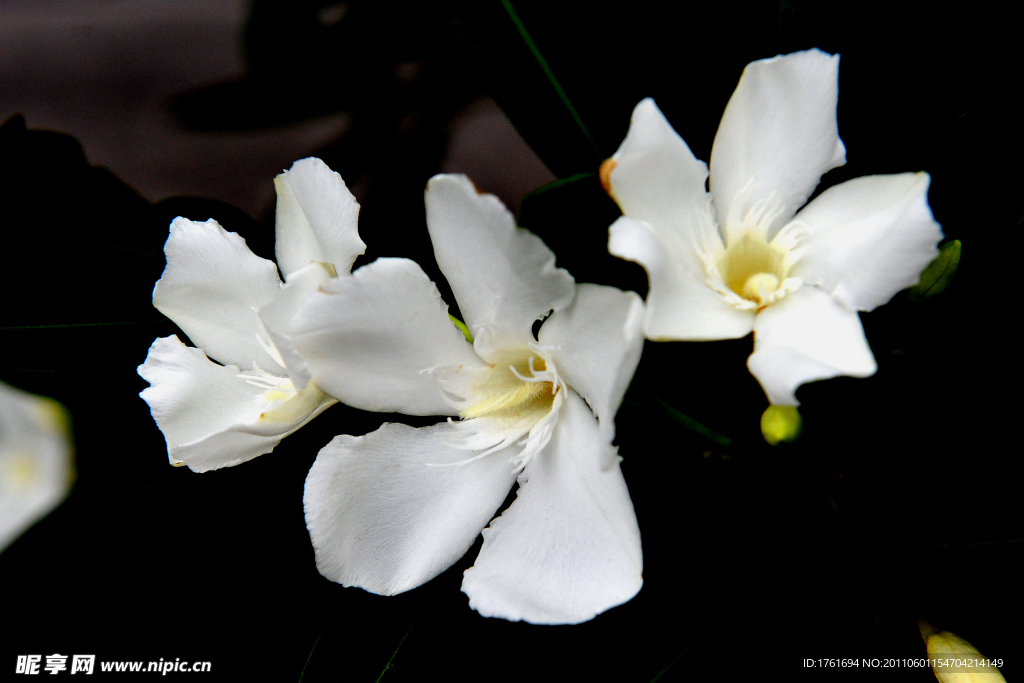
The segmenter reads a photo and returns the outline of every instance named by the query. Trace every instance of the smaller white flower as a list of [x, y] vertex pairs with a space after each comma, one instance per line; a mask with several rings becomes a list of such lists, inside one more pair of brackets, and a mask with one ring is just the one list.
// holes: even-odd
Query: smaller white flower
[[0, 382], [0, 552], [27, 529], [56, 508], [69, 492], [74, 479], [68, 417], [63, 407], [55, 401], [18, 390]]
[[[474, 566], [466, 571], [462, 589], [480, 614], [537, 623], [577, 623], [633, 598], [642, 584], [642, 560], [637, 522], [612, 440], [614, 417], [642, 350], [642, 302], [635, 294], [597, 285], [575, 284], [538, 237], [520, 228], [496, 196], [479, 194], [465, 176], [436, 176], [426, 190], [427, 222], [437, 262], [452, 288], [474, 342], [453, 326], [438, 290], [416, 263], [403, 259], [380, 259], [345, 278], [334, 279], [310, 296], [290, 323], [293, 341], [306, 360], [314, 382], [349, 405], [368, 410], [462, 417], [419, 429], [388, 423], [364, 437], [339, 436], [321, 451], [307, 478], [303, 502], [319, 571], [333, 581], [387, 595], [408, 591], [438, 575], [464, 555], [482, 529], [484, 543]], [[516, 479], [520, 485], [514, 504], [492, 521]], [[531, 327], [550, 312], [535, 338]]]
[[917, 281], [921, 272], [936, 255], [941, 232], [927, 204], [928, 175], [923, 173], [865, 176], [836, 185], [803, 207], [824, 173], [845, 163], [845, 148], [837, 132], [838, 58], [815, 49], [749, 63], [727, 106], [712, 147], [709, 193], [705, 188], [709, 168], [695, 157], [649, 98], [634, 109], [628, 134], [616, 154], [601, 167], [601, 181], [625, 214], [610, 229], [609, 252], [644, 265], [650, 281], [644, 332], [652, 341], [736, 339], [754, 331], [756, 347], [747, 364], [773, 404], [798, 405], [794, 390], [803, 383], [843, 375], [867, 377], [878, 369], [856, 312], [872, 310]]
[[165, 436], [170, 462], [200, 472], [239, 464], [270, 451], [283, 439], [337, 401], [312, 383], [304, 362], [291, 345], [286, 322], [304, 299], [323, 282], [341, 273], [348, 278], [352, 263], [366, 248], [357, 233], [358, 205], [339, 175], [318, 159], [308, 157], [277, 177], [276, 254], [284, 285], [273, 262], [254, 256], [240, 236], [227, 232], [213, 220], [200, 223], [179, 217], [172, 222], [165, 248], [167, 266], [153, 293], [154, 306], [174, 321], [197, 347], [187, 347], [175, 336], [156, 339], [138, 373], [152, 385], [139, 395], [149, 404], [155, 421]]

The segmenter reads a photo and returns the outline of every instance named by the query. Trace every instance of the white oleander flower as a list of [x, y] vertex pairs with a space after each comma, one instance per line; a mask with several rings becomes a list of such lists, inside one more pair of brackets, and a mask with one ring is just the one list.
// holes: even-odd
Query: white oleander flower
[[[484, 541], [475, 565], [464, 573], [463, 590], [480, 614], [537, 623], [578, 623], [632, 598], [642, 585], [642, 555], [636, 518], [613, 444], [614, 416], [642, 352], [642, 302], [634, 293], [597, 285], [576, 284], [538, 237], [520, 228], [496, 196], [479, 194], [465, 176], [436, 176], [426, 190], [427, 220], [437, 262], [452, 288], [473, 340], [454, 326], [437, 289], [417, 264], [406, 259], [380, 259], [347, 277], [326, 282], [304, 304], [291, 322], [293, 343], [307, 361], [313, 381], [348, 405], [370, 410], [462, 417], [419, 429], [390, 422], [364, 437], [339, 436], [321, 451], [307, 478], [303, 501], [319, 572], [331, 580], [387, 596], [409, 590], [435, 577], [464, 555], [482, 529]], [[515, 503], [492, 521], [517, 477], [520, 486]], [[552, 311], [534, 338], [532, 325]]]
[[863, 176], [832, 187], [803, 207], [824, 173], [845, 163], [845, 148], [837, 132], [838, 58], [815, 49], [749, 63], [727, 105], [712, 148], [709, 193], [705, 188], [709, 167], [696, 159], [650, 98], [638, 103], [627, 135], [616, 154], [602, 165], [601, 181], [625, 214], [610, 227], [609, 252], [640, 264], [647, 270], [650, 284], [644, 330], [653, 341], [738, 339], [754, 331], [756, 347], [747, 364], [773, 404], [796, 405], [795, 388], [804, 383], [845, 374], [863, 378], [877, 371], [857, 313], [884, 304], [899, 291], [916, 283], [921, 272], [938, 253], [936, 245], [943, 235], [927, 204], [927, 173]]
[[55, 401], [21, 391], [0, 382], [0, 552], [27, 529], [48, 514], [61, 503], [70, 490], [74, 477], [68, 417], [63, 407]]
[[276, 214], [276, 256], [286, 283], [282, 284], [273, 262], [255, 256], [236, 233], [229, 233], [213, 220], [201, 223], [178, 217], [172, 222], [165, 248], [167, 266], [153, 293], [154, 306], [176, 323], [197, 347], [187, 347], [175, 336], [156, 339], [138, 373], [152, 385], [139, 395], [149, 404], [155, 421], [165, 436], [170, 462], [199, 472], [236, 465], [270, 451], [283, 439], [337, 401], [315, 385], [288, 337], [287, 320], [306, 296], [339, 272], [348, 278], [353, 260], [366, 249], [357, 232], [358, 205], [339, 175], [317, 158], [300, 160], [275, 179], [278, 199]]

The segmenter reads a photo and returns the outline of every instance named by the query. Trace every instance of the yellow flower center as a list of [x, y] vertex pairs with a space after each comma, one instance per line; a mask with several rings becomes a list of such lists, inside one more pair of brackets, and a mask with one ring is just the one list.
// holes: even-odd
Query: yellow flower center
[[528, 416], [534, 416], [538, 419], [550, 411], [558, 388], [553, 382], [536, 376], [548, 370], [544, 359], [525, 350], [501, 359], [492, 365], [490, 371], [485, 373], [479, 382], [472, 387], [474, 403], [459, 413], [463, 418], [490, 417], [518, 419]]
[[769, 244], [764, 237], [755, 234], [747, 233], [730, 244], [718, 263], [719, 271], [726, 286], [741, 297], [764, 307], [775, 300], [773, 295], [785, 279], [788, 273], [785, 253]]

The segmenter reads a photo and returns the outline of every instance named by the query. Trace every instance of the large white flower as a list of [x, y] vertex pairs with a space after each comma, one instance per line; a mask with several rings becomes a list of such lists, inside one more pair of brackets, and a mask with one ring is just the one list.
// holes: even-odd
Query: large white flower
[[62, 406], [50, 399], [27, 393], [0, 383], [0, 552], [25, 530], [53, 510], [66, 497], [74, 478], [74, 472], [67, 414]]
[[928, 175], [923, 173], [865, 176], [832, 187], [801, 209], [825, 172], [845, 163], [845, 148], [837, 132], [838, 57], [811, 50], [749, 63], [726, 108], [713, 145], [710, 169], [710, 193], [704, 188], [709, 172], [671, 127], [651, 99], [644, 99], [634, 110], [628, 134], [616, 154], [602, 166], [601, 181], [625, 214], [610, 229], [609, 251], [617, 256], [640, 263], [648, 272], [650, 284], [644, 330], [652, 340], [708, 340], [736, 338], [755, 332], [755, 349], [747, 364], [773, 404], [798, 405], [794, 390], [803, 383], [839, 375], [870, 376], [877, 368], [857, 314], [886, 303], [895, 293], [916, 283], [922, 270], [936, 255], [941, 232], [927, 204]]
[[[519, 228], [496, 196], [480, 194], [464, 176], [436, 176], [426, 190], [427, 221], [437, 261], [452, 288], [474, 343], [454, 326], [436, 288], [416, 263], [403, 259], [380, 259], [347, 277], [329, 281], [308, 299], [291, 322], [293, 343], [306, 360], [314, 382], [349, 405], [370, 410], [463, 417], [420, 429], [389, 423], [362, 437], [339, 436], [321, 451], [307, 478], [304, 504], [319, 571], [329, 579], [387, 596], [409, 590], [436, 576], [461, 557], [483, 529], [483, 548], [462, 582], [472, 607], [485, 615], [541, 623], [577, 623], [630, 599], [641, 588], [642, 561], [638, 526], [612, 441], [615, 414], [642, 350], [642, 302], [635, 294], [597, 285], [576, 284], [537, 236]], [[485, 529], [518, 477], [520, 487], [515, 502]], [[531, 327], [552, 310], [535, 339]]]
[[178, 217], [172, 222], [165, 248], [167, 266], [153, 293], [154, 306], [170, 318], [187, 334], [196, 347], [187, 347], [175, 336], [156, 339], [138, 373], [152, 385], [141, 393], [166, 440], [170, 462], [199, 472], [235, 465], [270, 451], [284, 438], [337, 401], [311, 382], [307, 368], [290, 343], [286, 321], [310, 292], [339, 272], [348, 277], [354, 259], [366, 249], [357, 232], [358, 205], [340, 177], [317, 158], [300, 160], [275, 179], [278, 198], [276, 216], [276, 256], [286, 283], [281, 283], [275, 263], [255, 256], [237, 234], [227, 232], [213, 220], [201, 223]]

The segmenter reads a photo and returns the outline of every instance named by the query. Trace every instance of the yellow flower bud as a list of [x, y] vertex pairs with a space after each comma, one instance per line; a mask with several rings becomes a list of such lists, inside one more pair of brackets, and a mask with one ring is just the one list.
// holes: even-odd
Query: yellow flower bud
[[940, 683], [1006, 683], [1004, 678], [997, 667], [1003, 662], [999, 659], [991, 660], [982, 655], [974, 646], [955, 634], [948, 631], [939, 631], [923, 620], [919, 620], [919, 629], [926, 644], [927, 652], [933, 672]]
[[772, 404], [766, 409], [761, 418], [761, 430], [765, 439], [770, 445], [774, 446], [782, 442], [793, 442], [798, 438], [802, 430], [802, 418], [796, 406], [778, 405]]

